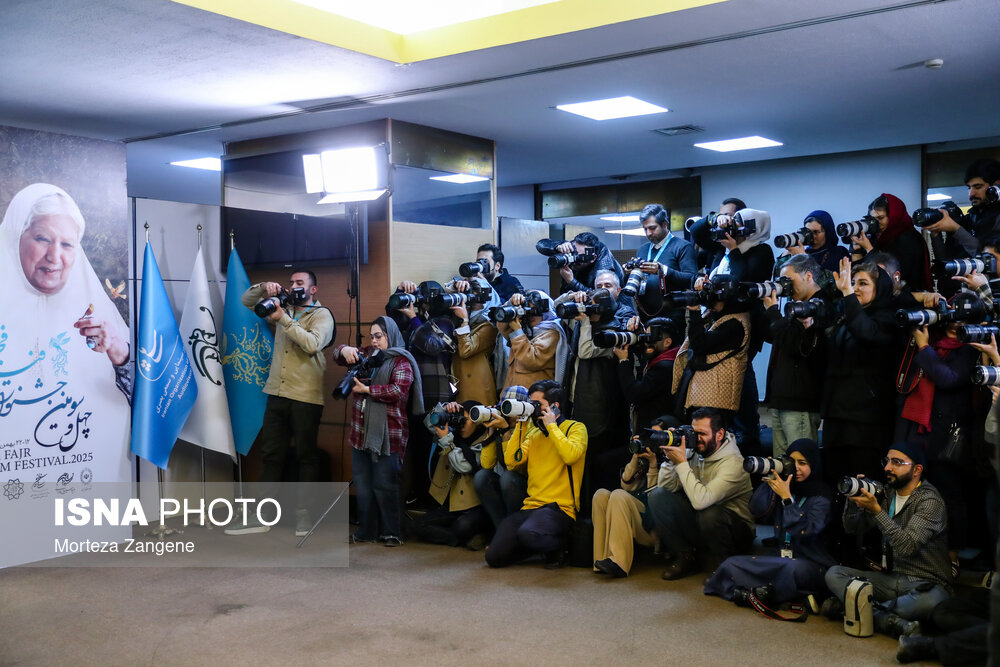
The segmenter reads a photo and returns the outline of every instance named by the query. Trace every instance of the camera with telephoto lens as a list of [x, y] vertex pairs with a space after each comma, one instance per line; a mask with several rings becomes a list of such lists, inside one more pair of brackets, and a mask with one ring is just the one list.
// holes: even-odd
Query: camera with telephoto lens
[[767, 281], [759, 283], [753, 283], [745, 282], [739, 283], [739, 289], [750, 298], [763, 298], [767, 296], [784, 297], [791, 295], [793, 288], [793, 284], [791, 279], [785, 276], [781, 276], [772, 281]]
[[618, 347], [635, 345], [639, 339], [639, 335], [634, 332], [628, 331], [608, 330], [593, 331], [592, 338], [593, 345], [599, 348], [608, 349]]
[[[644, 345], [651, 347], [663, 339], [668, 327], [673, 326], [673, 321], [665, 317], [656, 317], [646, 322], [646, 327], [647, 331], [637, 334], [637, 342]], [[678, 335], [675, 333], [671, 333], [672, 337]]]
[[659, 447], [667, 446], [680, 447], [692, 450], [697, 442], [697, 434], [692, 426], [686, 425], [676, 427], [660, 431], [649, 428], [642, 429], [638, 434], [639, 442], [643, 449], [648, 448], [655, 452], [659, 452]]
[[459, 269], [460, 276], [466, 278], [471, 278], [481, 274], [485, 275], [489, 269], [485, 260], [478, 260], [474, 262], [468, 262], [460, 264]]
[[934, 266], [935, 273], [939, 276], [965, 276], [974, 273], [997, 275], [997, 266], [996, 257], [989, 253], [982, 253], [971, 258], [959, 259], [944, 261], [935, 261]]
[[618, 309], [618, 303], [609, 290], [603, 288], [589, 291], [586, 302], [569, 301], [556, 305], [555, 310], [557, 316], [562, 319], [573, 319], [579, 315], [598, 316], [598, 323], [604, 324], [611, 321]]
[[803, 226], [802, 228], [794, 232], [786, 234], [778, 235], [774, 238], [774, 245], [779, 248], [802, 246], [811, 246], [814, 242], [814, 232]]
[[961, 322], [976, 323], [983, 321], [987, 314], [987, 309], [983, 301], [970, 293], [962, 292], [955, 295], [951, 306], [943, 302], [936, 309], [898, 310], [896, 314], [897, 324], [902, 327], [911, 326], [917, 327], [939, 323]]
[[992, 335], [1000, 338], [1000, 327], [993, 325], [986, 325], [966, 324], [958, 327], [957, 332], [957, 337], [958, 341], [965, 344], [970, 343], [981, 343], [990, 344]]
[[473, 304], [485, 304], [491, 299], [492, 293], [492, 288], [479, 284], [476, 280], [469, 283], [469, 288], [467, 292], [445, 293], [438, 294], [430, 300], [432, 306], [441, 310], [457, 306], [467, 306]]
[[971, 377], [971, 382], [976, 385], [981, 386], [1000, 386], [1000, 368], [992, 366], [976, 366], [973, 370]]
[[717, 217], [710, 219], [710, 237], [712, 241], [721, 241], [726, 239], [727, 235], [733, 238], [741, 237], [746, 238], [756, 233], [756, 222], [754, 218], [744, 219], [741, 211], [734, 214], [731, 218], [732, 222], [732, 226], [722, 227], [719, 226]]
[[359, 381], [370, 380], [375, 370], [385, 361], [385, 356], [376, 348], [371, 354], [366, 356], [359, 354], [358, 361], [348, 367], [347, 373], [343, 379], [333, 391], [332, 396], [337, 399], [344, 399], [351, 394], [354, 386], [354, 380], [356, 377]]
[[671, 309], [699, 305], [711, 306], [717, 303], [723, 303], [737, 300], [741, 297], [739, 285], [730, 275], [716, 275], [715, 277], [704, 282], [701, 290], [690, 290], [678, 292], [671, 292], [664, 295], [665, 306]]
[[388, 307], [394, 310], [400, 310], [418, 305], [429, 306], [436, 297], [445, 293], [443, 288], [439, 283], [432, 281], [426, 281], [418, 284], [416, 291], [413, 293], [397, 292], [389, 296]]
[[549, 257], [547, 261], [550, 269], [559, 269], [577, 264], [587, 264], [593, 262], [596, 258], [596, 249], [585, 246], [584, 252], [580, 253], [574, 252], [554, 255]]
[[523, 401], [512, 399], [505, 399], [500, 404], [500, 412], [503, 417], [512, 417], [520, 421], [533, 420], [540, 419], [542, 412], [542, 407], [540, 401], [531, 400]]
[[428, 422], [431, 426], [442, 428], [446, 428], [450, 427], [456, 430], [461, 429], [468, 418], [461, 412], [449, 412], [439, 405], [432, 409], [427, 418]]
[[289, 290], [283, 289], [275, 296], [266, 298], [258, 302], [254, 307], [254, 311], [257, 316], [263, 318], [268, 316], [275, 312], [279, 306], [283, 308], [290, 306], [299, 306], [304, 304], [308, 298], [304, 287], [296, 287]]
[[878, 221], [869, 214], [856, 221], [840, 223], [836, 226], [836, 234], [846, 241], [855, 236], [863, 234], [870, 237], [878, 234], [880, 230]]
[[878, 495], [884, 493], [884, 486], [880, 482], [864, 478], [845, 476], [840, 481], [837, 486], [839, 492], [848, 497], [860, 497], [862, 489], [873, 495]]
[[543, 315], [549, 310], [549, 301], [543, 297], [540, 293], [532, 292], [524, 295], [525, 301], [523, 306], [500, 306], [490, 308], [488, 315], [490, 320], [494, 322], [511, 322], [524, 316]]
[[646, 282], [647, 275], [639, 268], [642, 262], [638, 256], [623, 265], [623, 270], [629, 275], [625, 285], [621, 290], [621, 293], [629, 297], [633, 297], [642, 292]]
[[787, 477], [795, 474], [796, 465], [794, 460], [788, 454], [777, 457], [765, 457], [749, 456], [744, 459], [743, 463], [743, 467], [746, 472], [750, 474], [759, 474], [764, 475], [772, 473], [779, 477]]
[[946, 201], [940, 207], [934, 208], [924, 208], [916, 209], [911, 215], [914, 226], [921, 228], [937, 223], [943, 219], [943, 211], [940, 209], [944, 209], [954, 221], [958, 222], [962, 219], [964, 215], [960, 208], [952, 201]]
[[766, 607], [773, 602], [776, 597], [776, 591], [773, 584], [769, 583], [767, 584], [749, 589], [743, 586], [736, 586], [731, 590], [732, 600], [737, 606], [749, 608], [754, 606], [750, 599], [752, 595], [758, 602]]
[[493, 406], [475, 405], [469, 411], [469, 418], [473, 423], [482, 424], [490, 421], [493, 419], [503, 417], [498, 406]]
[[790, 301], [785, 304], [784, 309], [784, 316], [789, 319], [797, 318], [803, 319], [811, 317], [817, 320], [825, 320], [830, 312], [830, 305], [823, 299], [815, 297], [806, 301]]
[[992, 203], [1000, 201], [1000, 185], [992, 185], [987, 188], [984, 193], [984, 203]]

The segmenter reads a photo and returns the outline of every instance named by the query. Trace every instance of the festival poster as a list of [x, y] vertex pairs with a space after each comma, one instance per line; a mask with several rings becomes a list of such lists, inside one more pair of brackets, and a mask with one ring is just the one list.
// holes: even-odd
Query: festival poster
[[0, 254], [0, 458], [0, 503], [52, 503], [52, 494], [72, 495], [100, 482], [128, 482], [131, 468], [128, 452], [132, 382], [129, 289], [130, 220], [126, 187], [125, 148], [123, 144], [0, 126]]

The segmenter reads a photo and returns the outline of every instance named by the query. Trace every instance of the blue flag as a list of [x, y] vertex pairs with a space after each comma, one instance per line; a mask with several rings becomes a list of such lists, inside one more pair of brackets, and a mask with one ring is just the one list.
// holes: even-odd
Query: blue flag
[[172, 448], [196, 400], [197, 390], [187, 353], [151, 247], [147, 240], [145, 251], [138, 329], [137, 377], [134, 395], [131, 442], [132, 452], [162, 468], [166, 468]]
[[241, 297], [251, 285], [237, 251], [233, 248], [228, 262], [222, 344], [224, 377], [236, 451], [242, 455], [247, 455], [260, 430], [268, 396], [262, 392], [270, 370], [273, 345], [273, 334], [265, 322], [242, 304]]

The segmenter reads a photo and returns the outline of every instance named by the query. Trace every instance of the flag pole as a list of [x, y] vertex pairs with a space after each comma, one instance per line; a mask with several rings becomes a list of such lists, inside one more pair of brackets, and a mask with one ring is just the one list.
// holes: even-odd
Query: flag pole
[[147, 220], [144, 224], [145, 234], [145, 241], [147, 245], [149, 242], [149, 230], [150, 226]]
[[[237, 479], [238, 497], [243, 498], [243, 472], [242, 467], [243, 455], [237, 451], [236, 453], [237, 463]], [[235, 249], [235, 231], [231, 229], [229, 233], [230, 240], [231, 252]]]
[[[205, 447], [200, 447], [201, 469], [202, 498], [207, 501], [207, 480]], [[198, 249], [201, 250], [202, 246], [202, 233], [203, 227], [200, 223], [197, 225], [198, 243]], [[206, 515], [202, 513], [202, 525], [209, 530], [213, 529], [212, 523], [208, 521]]]

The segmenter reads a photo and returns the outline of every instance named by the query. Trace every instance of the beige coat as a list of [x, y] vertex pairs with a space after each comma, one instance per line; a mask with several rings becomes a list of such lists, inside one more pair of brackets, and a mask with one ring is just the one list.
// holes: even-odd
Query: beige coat
[[469, 333], [458, 333], [464, 329], [456, 330], [457, 338], [457, 354], [452, 357], [452, 372], [458, 381], [457, 401], [462, 402], [473, 400], [483, 405], [491, 406], [496, 404], [498, 397], [494, 379], [494, 374], [490, 362], [496, 343], [498, 331], [489, 321], [481, 321], [471, 327]]
[[[428, 492], [439, 504], [443, 505], [448, 501], [448, 511], [455, 512], [466, 510], [480, 505], [480, 501], [474, 487], [473, 482], [474, 473], [462, 474], [453, 469], [446, 454], [441, 454], [438, 459]], [[488, 441], [491, 432], [488, 432], [476, 442], [482, 444]]]
[[510, 339], [510, 353], [508, 361], [508, 371], [505, 386], [521, 385], [527, 388], [537, 381], [555, 379], [556, 361], [555, 357], [560, 339], [560, 334], [556, 330], [546, 329], [539, 332], [530, 340], [524, 335], [515, 336]]

